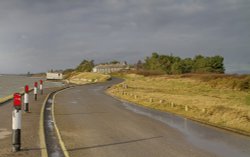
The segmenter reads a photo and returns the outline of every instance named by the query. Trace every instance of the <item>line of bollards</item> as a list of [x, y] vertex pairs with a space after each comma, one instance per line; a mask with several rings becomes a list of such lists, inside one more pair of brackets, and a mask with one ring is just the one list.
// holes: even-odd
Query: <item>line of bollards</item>
[[[22, 114], [22, 97], [20, 93], [14, 93], [13, 97], [13, 101], [12, 120], [12, 151], [15, 152], [16, 152], [21, 150], [21, 132]], [[24, 88], [23, 105], [23, 110], [28, 113], [30, 113], [29, 94], [29, 86], [27, 85], [26, 84]], [[34, 84], [34, 98], [36, 102], [38, 97], [38, 95], [37, 97], [38, 91], [38, 84], [36, 81]], [[43, 80], [40, 80], [40, 84], [39, 88], [41, 96], [43, 93]]]

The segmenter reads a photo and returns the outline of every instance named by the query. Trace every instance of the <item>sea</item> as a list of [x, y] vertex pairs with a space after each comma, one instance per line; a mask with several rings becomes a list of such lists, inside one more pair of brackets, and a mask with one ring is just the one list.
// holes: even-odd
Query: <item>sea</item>
[[2, 98], [14, 94], [12, 93], [20, 92], [24, 91], [24, 87], [25, 85], [29, 85], [30, 88], [33, 88], [34, 82], [36, 82], [37, 80], [38, 84], [40, 80], [43, 80], [44, 82], [43, 88], [52, 87], [59, 87], [63, 85], [61, 82], [56, 82], [46, 81], [46, 79], [45, 78], [37, 77], [32, 77], [17, 75], [0, 75], [0, 98]]

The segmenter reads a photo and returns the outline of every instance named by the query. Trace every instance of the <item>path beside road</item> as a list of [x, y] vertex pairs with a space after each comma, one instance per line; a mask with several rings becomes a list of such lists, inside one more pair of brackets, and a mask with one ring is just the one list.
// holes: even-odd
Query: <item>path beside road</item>
[[11, 151], [12, 145], [11, 140], [12, 142], [12, 108], [13, 104], [12, 101], [0, 105], [0, 157], [21, 157], [19, 156], [28, 157], [40, 157], [41, 155], [41, 149], [45, 149], [40, 147], [39, 134], [39, 128], [40, 114], [41, 108], [45, 98], [46, 98], [47, 94], [59, 88], [51, 88], [49, 89], [45, 89], [43, 95], [38, 94], [38, 101], [34, 101], [34, 96], [32, 91], [30, 94], [30, 102], [31, 112], [29, 113], [24, 113], [23, 111], [22, 118], [22, 127], [21, 138], [22, 144], [21, 151], [19, 152], [14, 153]]

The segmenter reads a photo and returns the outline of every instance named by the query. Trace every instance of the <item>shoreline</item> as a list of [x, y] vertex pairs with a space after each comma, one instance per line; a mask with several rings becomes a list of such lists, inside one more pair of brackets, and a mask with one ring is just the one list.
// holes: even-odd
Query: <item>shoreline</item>
[[[5, 97], [0, 97], [0, 105], [4, 104], [4, 103], [8, 102], [13, 99], [13, 93], [12, 95], [4, 96]], [[24, 91], [20, 91], [19, 93], [23, 96], [24, 95]], [[33, 89], [32, 87], [29, 91], [29, 93], [33, 91]], [[52, 86], [51, 88], [53, 88]]]
[[13, 99], [13, 95], [7, 95], [9, 96], [0, 97], [0, 105], [5, 103]]

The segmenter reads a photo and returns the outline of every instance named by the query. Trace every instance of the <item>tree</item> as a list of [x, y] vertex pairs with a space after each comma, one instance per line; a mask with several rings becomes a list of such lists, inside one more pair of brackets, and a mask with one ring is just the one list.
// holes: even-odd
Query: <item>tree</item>
[[[161, 72], [163, 72], [167, 74], [174, 74], [191, 73], [189, 72], [198, 73], [224, 73], [225, 70], [223, 60], [224, 62], [224, 57], [216, 55], [218, 56], [207, 57], [200, 55], [196, 55], [193, 59], [189, 58], [185, 58], [183, 59], [177, 56], [173, 56], [172, 54], [168, 55], [160, 55], [156, 52], [153, 52], [151, 56], [150, 57], [146, 57], [145, 62], [142, 67], [146, 70]], [[137, 66], [138, 68], [141, 63], [142, 62], [137, 62]]]
[[81, 72], [91, 72], [94, 66], [94, 60], [88, 61], [89, 60], [84, 60], [77, 66], [76, 71]]
[[173, 63], [181, 61], [181, 58], [179, 57], [173, 56], [172, 54], [170, 55], [160, 55], [156, 52], [153, 52], [151, 57], [147, 57], [145, 60], [145, 69], [150, 70], [155, 70], [159, 72], [163, 72], [169, 74], [173, 73], [172, 72], [172, 67]]
[[116, 60], [114, 60], [109, 63], [111, 64], [120, 64], [120, 62]]
[[73, 72], [75, 70], [73, 69], [65, 69], [63, 72], [63, 74], [67, 74]]
[[210, 65], [212, 69], [212, 72], [219, 73], [223, 73], [225, 72], [224, 63], [223, 64], [224, 58], [222, 56], [216, 55], [218, 56], [211, 57], [210, 60]]
[[183, 73], [190, 73], [192, 71], [193, 65], [193, 60], [190, 58], [186, 58], [183, 60], [182, 61], [184, 65]]
[[184, 70], [184, 66], [183, 62], [174, 62], [171, 67], [171, 74], [182, 74]]
[[135, 66], [136, 69], [139, 70], [143, 69], [143, 64], [141, 60], [138, 60], [137, 64]]

